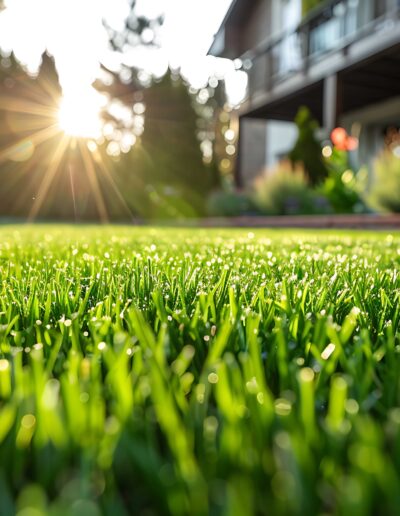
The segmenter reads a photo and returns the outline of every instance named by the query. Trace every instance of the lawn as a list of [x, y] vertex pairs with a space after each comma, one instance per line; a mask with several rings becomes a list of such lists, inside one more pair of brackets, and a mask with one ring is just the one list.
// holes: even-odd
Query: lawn
[[0, 229], [0, 514], [25, 516], [162, 514], [181, 515], [329, 515], [399, 514], [400, 499], [400, 234], [314, 231], [156, 229], [119, 227], [5, 226]]

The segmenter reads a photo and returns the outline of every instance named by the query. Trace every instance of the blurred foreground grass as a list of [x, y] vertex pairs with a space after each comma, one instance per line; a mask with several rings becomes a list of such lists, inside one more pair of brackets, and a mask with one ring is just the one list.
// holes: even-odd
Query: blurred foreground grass
[[400, 503], [400, 235], [379, 233], [153, 229], [116, 227], [18, 226], [0, 228], [0, 514], [10, 516], [129, 514], [257, 515], [270, 514], [327, 515], [398, 514]]

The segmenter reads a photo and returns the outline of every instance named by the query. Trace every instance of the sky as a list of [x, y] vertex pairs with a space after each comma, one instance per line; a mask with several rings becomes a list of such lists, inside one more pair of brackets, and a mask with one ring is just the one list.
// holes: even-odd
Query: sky
[[[33, 71], [39, 66], [41, 53], [46, 49], [55, 57], [60, 79], [65, 95], [91, 96], [90, 86], [99, 71], [99, 60], [110, 66], [115, 65], [116, 57], [109, 51], [107, 34], [102, 23], [103, 18], [113, 28], [118, 30], [123, 27], [125, 17], [129, 14], [128, 0], [6, 0], [7, 9], [0, 14], [0, 47], [7, 51], [13, 49], [18, 59]], [[161, 46], [158, 50], [135, 47], [123, 57], [128, 64], [138, 66], [155, 75], [162, 75], [169, 63], [174, 67], [180, 67], [183, 74], [197, 88], [204, 87], [210, 75], [225, 76], [227, 81], [233, 104], [242, 97], [245, 79], [241, 72], [236, 72], [232, 62], [205, 56], [215, 34], [232, 0], [137, 0], [136, 8], [138, 14], [152, 18], [163, 13], [165, 18], [159, 36]]]

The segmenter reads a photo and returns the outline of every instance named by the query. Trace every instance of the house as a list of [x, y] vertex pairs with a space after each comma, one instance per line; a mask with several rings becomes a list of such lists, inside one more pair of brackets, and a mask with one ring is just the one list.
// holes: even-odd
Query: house
[[248, 95], [239, 111], [240, 123], [240, 141], [236, 181], [239, 186], [249, 185], [264, 167], [272, 165], [291, 148], [296, 138], [296, 130], [293, 121], [299, 106], [307, 105], [322, 128], [321, 136], [328, 139], [332, 129], [339, 125], [360, 139], [358, 157], [359, 163], [368, 163], [383, 146], [386, 134], [400, 128], [400, 0], [234, 0], [214, 40], [209, 54], [237, 60], [236, 63], [248, 72]]

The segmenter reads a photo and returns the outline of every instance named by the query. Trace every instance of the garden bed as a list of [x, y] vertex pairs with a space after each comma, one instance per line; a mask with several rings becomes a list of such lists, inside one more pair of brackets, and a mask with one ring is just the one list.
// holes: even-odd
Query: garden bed
[[[158, 221], [156, 225], [163, 225], [198, 227], [232, 228], [236, 227], [241, 228], [320, 228], [367, 229], [391, 229], [400, 230], [400, 214], [383, 215], [369, 214], [347, 214], [345, 215], [304, 215], [282, 216], [255, 216], [223, 217], [213, 217], [201, 219], [190, 219], [179, 221]], [[140, 220], [135, 222], [140, 225], [145, 225], [148, 223]]]

